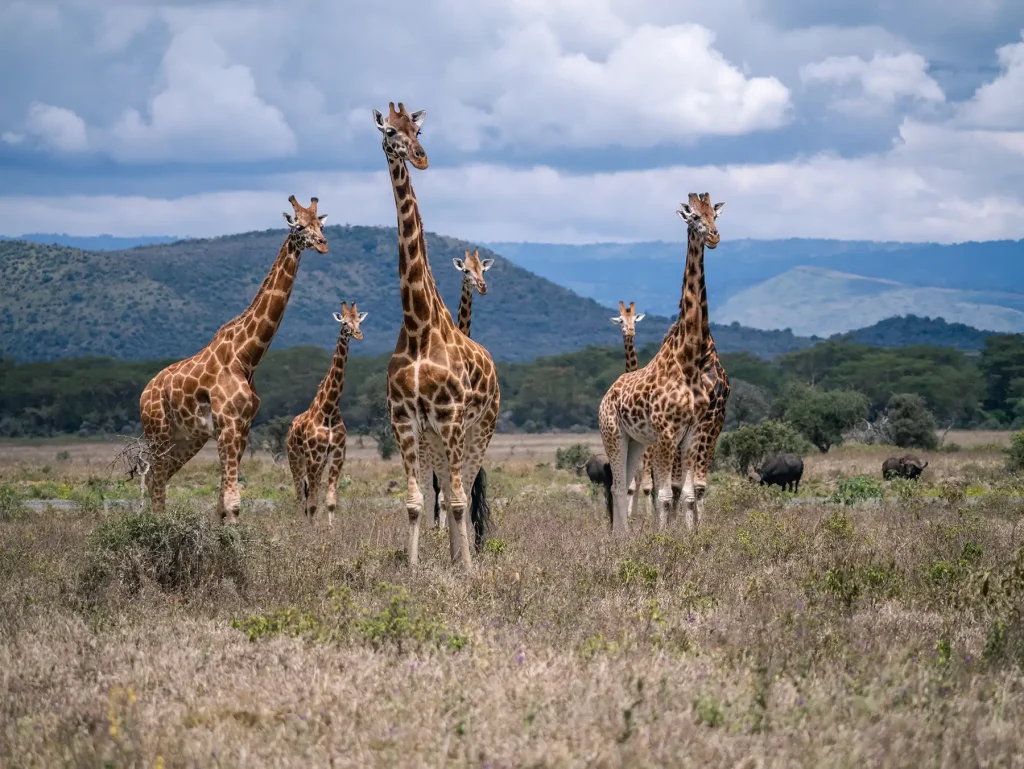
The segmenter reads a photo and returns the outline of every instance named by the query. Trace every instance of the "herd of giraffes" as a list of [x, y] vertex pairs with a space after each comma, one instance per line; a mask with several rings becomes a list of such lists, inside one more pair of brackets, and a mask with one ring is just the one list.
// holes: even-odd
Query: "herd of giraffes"
[[[403, 320], [387, 371], [387, 397], [392, 428], [407, 477], [408, 564], [417, 565], [425, 487], [431, 475], [444, 500], [439, 525], [448, 529], [452, 561], [468, 568], [472, 561], [467, 525], [467, 490], [477, 478], [499, 417], [500, 391], [493, 358], [470, 334], [473, 292], [488, 293], [484, 274], [494, 262], [469, 253], [453, 263], [464, 275], [457, 323], [443, 302], [430, 270], [422, 221], [407, 165], [426, 171], [429, 161], [419, 139], [426, 110], [411, 112], [391, 102], [388, 115], [372, 110], [388, 166], [398, 219], [398, 264]], [[691, 194], [678, 212], [688, 225], [688, 246], [679, 317], [669, 330], [651, 363], [639, 369], [633, 342], [635, 323], [644, 317], [620, 302], [620, 323], [626, 351], [626, 370], [605, 394], [599, 409], [600, 430], [611, 471], [612, 533], [626, 533], [637, 486], [650, 497], [660, 529], [666, 525], [669, 513], [685, 508], [687, 525], [692, 528], [700, 515], [715, 443], [723, 425], [729, 386], [709, 330], [703, 260], [705, 244], [714, 249], [720, 240], [715, 222], [724, 203], [712, 204], [708, 195]], [[253, 383], [255, 370], [271, 343], [283, 317], [305, 249], [329, 252], [316, 197], [304, 208], [292, 194], [293, 214], [283, 214], [290, 230], [265, 280], [247, 309], [223, 325], [201, 351], [162, 370], [145, 386], [140, 399], [141, 421], [150, 459], [145, 481], [154, 514], [164, 513], [168, 481], [212, 438], [216, 438], [221, 475], [217, 509], [222, 523], [236, 523], [240, 512], [239, 467], [260, 402]], [[312, 519], [326, 472], [325, 506], [332, 525], [346, 449], [346, 430], [339, 407], [350, 340], [363, 338], [360, 326], [367, 314], [344, 301], [333, 317], [341, 325], [333, 358], [309, 408], [294, 418], [285, 441], [299, 509]]]

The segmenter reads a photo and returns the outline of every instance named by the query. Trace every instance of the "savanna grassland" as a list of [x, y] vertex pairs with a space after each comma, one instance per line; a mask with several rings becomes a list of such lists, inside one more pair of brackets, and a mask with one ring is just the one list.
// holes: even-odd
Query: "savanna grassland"
[[161, 519], [110, 502], [139, 497], [138, 483], [107, 467], [117, 448], [113, 443], [8, 443], [0, 447], [0, 766], [156, 767], [369, 766], [809, 766], [1024, 766], [1020, 727], [1024, 722], [1024, 558], [1021, 553], [1024, 481], [1005, 470], [1004, 436], [949, 434], [960, 450], [920, 453], [931, 461], [920, 482], [881, 482], [880, 462], [896, 449], [850, 445], [807, 459], [800, 503], [723, 471], [713, 476], [704, 521], [695, 535], [678, 522], [657, 535], [644, 511], [634, 514], [628, 539], [612, 541], [600, 499], [572, 472], [555, 469], [554, 449], [592, 436], [498, 436], [488, 461], [492, 535], [468, 576], [450, 568], [446, 533], [427, 529], [416, 574], [404, 562], [406, 528], [400, 463], [375, 460], [371, 443], [351, 449], [342, 501], [333, 528], [297, 517], [286, 469], [262, 454], [244, 459], [243, 525], [227, 531], [211, 520], [218, 480], [214, 456], [206, 451], [175, 478], [167, 515]]

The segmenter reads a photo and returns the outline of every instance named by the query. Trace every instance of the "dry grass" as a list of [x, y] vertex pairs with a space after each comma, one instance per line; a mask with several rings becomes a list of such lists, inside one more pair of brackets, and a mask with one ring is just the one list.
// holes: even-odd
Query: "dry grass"
[[[495, 507], [495, 538], [468, 577], [449, 568], [446, 536], [425, 533], [421, 569], [412, 575], [403, 562], [405, 517], [400, 498], [383, 507], [369, 499], [400, 474], [397, 462], [352, 461], [346, 506], [330, 531], [322, 520], [309, 527], [292, 510], [283, 468], [246, 460], [247, 494], [280, 498], [278, 508], [246, 510], [240, 536], [220, 543], [218, 530], [188, 512], [211, 513], [217, 468], [200, 460], [175, 480], [178, 528], [128, 536], [130, 518], [88, 507], [77, 513], [24, 513], [9, 496], [46, 483], [114, 494], [101, 471], [104, 455], [71, 446], [71, 459], [55, 462], [53, 444], [0, 470], [0, 605], [0, 764], [14, 766], [730, 766], [1020, 766], [1019, 726], [1024, 720], [1023, 584], [1005, 604], [988, 606], [974, 580], [984, 569], [1003, 570], [1022, 540], [1021, 510], [996, 493], [971, 508], [932, 502], [907, 491], [896, 507], [783, 506], [778, 495], [723, 475], [714, 478], [705, 527], [694, 537], [678, 527], [659, 537], [640, 519], [628, 541], [611, 541], [599, 502], [566, 488], [579, 479], [539, 464], [579, 436], [540, 437], [528, 461], [517, 454], [491, 464], [491, 494], [510, 500]], [[808, 462], [808, 475], [824, 490], [840, 476], [878, 465], [885, 450], [848, 448]], [[935, 455], [922, 491], [973, 462], [1000, 488], [1013, 486], [986, 452]]]

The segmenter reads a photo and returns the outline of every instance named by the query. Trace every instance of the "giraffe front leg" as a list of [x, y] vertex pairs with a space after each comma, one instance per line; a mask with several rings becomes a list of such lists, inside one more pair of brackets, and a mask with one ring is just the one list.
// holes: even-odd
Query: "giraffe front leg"
[[165, 510], [167, 486], [168, 482], [178, 471], [185, 464], [199, 452], [206, 443], [207, 438], [182, 438], [170, 443], [161, 443], [152, 453], [149, 470], [146, 474], [145, 478], [151, 501], [151, 508], [154, 514], [161, 515]]
[[662, 436], [657, 443], [653, 455], [652, 470], [657, 496], [657, 528], [660, 532], [666, 528], [673, 503], [672, 476], [673, 466], [678, 455], [678, 442], [671, 436]]
[[416, 567], [418, 563], [418, 551], [420, 527], [420, 521], [423, 511], [424, 498], [419, 482], [420, 462], [417, 436], [410, 421], [401, 419], [397, 409], [392, 407], [392, 427], [399, 449], [407, 479], [407, 492], [406, 507], [408, 519], [408, 537], [407, 556], [410, 567]]
[[307, 474], [307, 462], [302, 443], [303, 439], [300, 430], [294, 421], [286, 439], [286, 453], [296, 495], [296, 501], [298, 516], [305, 515], [306, 503], [309, 492], [309, 484]]
[[249, 427], [241, 420], [221, 425], [217, 438], [221, 475], [220, 493], [218, 503], [218, 513], [222, 523], [233, 525], [238, 523], [241, 501], [238, 479], [240, 463], [246, 447]]
[[687, 529], [693, 531], [696, 527], [696, 502], [695, 481], [700, 444], [691, 431], [683, 442], [680, 449], [681, 463], [685, 470], [684, 481], [678, 505], [674, 509], [681, 510], [685, 517]]
[[463, 481], [463, 465], [465, 446], [465, 433], [462, 423], [462, 413], [456, 412], [452, 421], [442, 427], [441, 434], [444, 452], [448, 466], [448, 481], [443, 488], [448, 506], [450, 519], [449, 526], [450, 551], [453, 564], [460, 564], [467, 570], [472, 566], [472, 558], [468, 535], [467, 498]]
[[328, 525], [333, 527], [333, 517], [337, 504], [337, 487], [346, 457], [346, 443], [344, 435], [331, 454], [328, 475], [328, 481], [325, 499], [325, 503], [328, 513]]

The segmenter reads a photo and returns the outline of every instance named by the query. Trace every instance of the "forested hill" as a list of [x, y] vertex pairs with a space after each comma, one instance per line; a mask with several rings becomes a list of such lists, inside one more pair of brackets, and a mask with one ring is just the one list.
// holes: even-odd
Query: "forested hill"
[[[0, 356], [19, 361], [41, 361], [84, 356], [102, 356], [134, 361], [184, 357], [200, 349], [223, 323], [242, 311], [251, 301], [277, 253], [284, 236], [284, 229], [137, 247], [126, 250], [93, 251], [21, 241], [0, 241]], [[402, 316], [398, 288], [395, 228], [326, 227], [331, 249], [327, 255], [306, 252], [274, 349], [308, 345], [331, 349], [338, 329], [331, 315], [342, 300], [355, 301], [369, 314], [364, 324], [365, 337], [352, 354], [375, 355], [392, 350]], [[496, 263], [488, 273], [489, 295], [474, 299], [473, 335], [500, 361], [522, 361], [579, 350], [589, 345], [614, 346], [622, 340], [610, 318], [618, 311], [582, 297], [482, 248], [481, 256], [494, 256]], [[910, 316], [885, 320], [872, 327], [851, 332], [851, 340], [886, 347], [925, 344], [979, 350], [987, 333], [966, 326]], [[768, 358], [811, 346], [818, 338], [795, 336], [790, 330], [764, 331], [733, 324], [711, 324], [717, 345], [722, 353], [745, 351]], [[451, 262], [476, 244], [428, 233], [431, 265], [444, 300], [454, 312], [460, 297], [461, 276]], [[648, 315], [637, 326], [637, 346], [660, 342], [671, 319], [646, 312], [644, 296], [623, 295]]]

